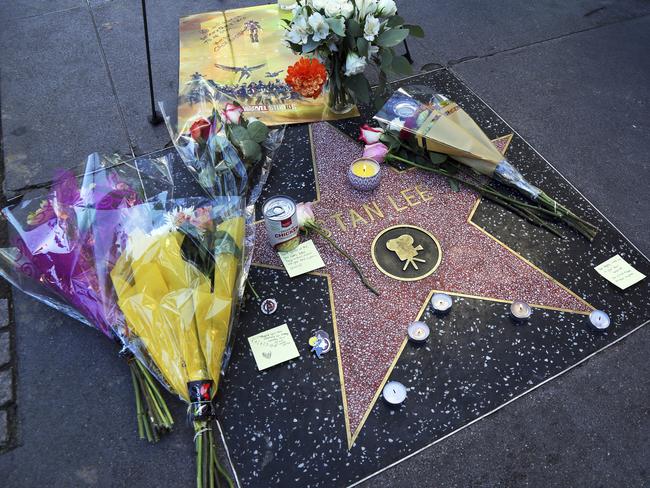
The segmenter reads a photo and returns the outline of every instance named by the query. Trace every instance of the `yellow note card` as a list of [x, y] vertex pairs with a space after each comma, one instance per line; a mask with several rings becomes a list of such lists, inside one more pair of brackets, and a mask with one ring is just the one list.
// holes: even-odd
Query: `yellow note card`
[[260, 371], [270, 367], [295, 358], [300, 355], [286, 323], [279, 326], [249, 337], [248, 341], [258, 368]]
[[626, 289], [644, 279], [646, 276], [634, 268], [619, 255], [618, 254], [595, 267], [595, 270], [602, 276], [621, 289]]
[[291, 251], [285, 252], [279, 252], [280, 259], [291, 278], [326, 266], [321, 257], [312, 240], [301, 243], [301, 244]]

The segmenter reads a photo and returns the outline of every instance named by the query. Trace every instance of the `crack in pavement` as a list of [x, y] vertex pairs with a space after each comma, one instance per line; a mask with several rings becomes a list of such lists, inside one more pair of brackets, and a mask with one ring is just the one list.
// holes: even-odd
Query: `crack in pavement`
[[[456, 60], [450, 60], [446, 62], [445, 67], [449, 68], [466, 62], [484, 59], [498, 55], [519, 50], [546, 43], [559, 40], [583, 33], [609, 26], [644, 18], [650, 16], [650, 13], [629, 17], [608, 22], [604, 22], [600, 24], [573, 31], [569, 33], [562, 34], [544, 39], [535, 41], [517, 46], [481, 55], [472, 55], [463, 57]], [[585, 17], [605, 8], [605, 7], [585, 13]]]

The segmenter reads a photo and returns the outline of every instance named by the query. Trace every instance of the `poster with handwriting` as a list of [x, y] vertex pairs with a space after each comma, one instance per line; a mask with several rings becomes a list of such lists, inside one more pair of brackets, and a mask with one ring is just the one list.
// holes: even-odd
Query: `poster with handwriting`
[[202, 104], [203, 94], [197, 81], [202, 77], [213, 86], [239, 102], [243, 107], [246, 115], [255, 117], [268, 125], [299, 123], [359, 116], [356, 108], [344, 115], [336, 115], [328, 110], [326, 92], [316, 99], [304, 98], [295, 92], [283, 81], [287, 74], [287, 68], [299, 59], [284, 42], [284, 18], [289, 19], [292, 13], [278, 9], [277, 2], [273, 4], [197, 14], [180, 18], [180, 29], [178, 126], [182, 127], [189, 118], [195, 116], [209, 116], [207, 104]]

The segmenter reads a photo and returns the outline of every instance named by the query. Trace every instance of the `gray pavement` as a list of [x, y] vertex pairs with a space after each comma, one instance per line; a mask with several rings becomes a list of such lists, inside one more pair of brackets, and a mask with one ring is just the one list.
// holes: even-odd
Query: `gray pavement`
[[[647, 148], [650, 141], [650, 55], [650, 2], [642, 0], [556, 2], [401, 0], [401, 15], [424, 26], [428, 38], [410, 43], [419, 67], [430, 62], [450, 67], [562, 173], [646, 254], [650, 253], [649, 200], [650, 163]], [[147, 124], [148, 102], [139, 2], [132, 0], [23, 0], [0, 3], [0, 94], [6, 194], [50, 178], [52, 168], [76, 164], [93, 150], [130, 153], [156, 149], [167, 140], [165, 129]], [[479, 487], [571, 486], [638, 487], [650, 485], [649, 447], [650, 333], [646, 327], [556, 380], [369, 481], [366, 486]], [[14, 291], [17, 417], [17, 447], [0, 457], [1, 486], [192, 486], [193, 464], [190, 429], [182, 425], [157, 447], [135, 440], [132, 400], [127, 370], [104, 337]], [[157, 97], [173, 108], [177, 91], [178, 17], [187, 14], [266, 2], [187, 0], [149, 1], [153, 64]], [[3, 373], [14, 370], [0, 364], [0, 445], [6, 424], [3, 406]], [[182, 419], [182, 405], [174, 401], [177, 419]], [[0, 324], [0, 360], [5, 330]]]

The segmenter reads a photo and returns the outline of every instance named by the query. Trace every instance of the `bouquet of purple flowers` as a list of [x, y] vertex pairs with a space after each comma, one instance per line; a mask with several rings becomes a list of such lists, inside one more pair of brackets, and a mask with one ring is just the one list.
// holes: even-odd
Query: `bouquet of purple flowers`
[[[1, 211], [9, 223], [12, 247], [0, 249], [0, 275], [31, 296], [100, 331], [123, 346], [124, 342], [121, 331], [114, 326], [123, 322], [108, 276], [121, 251], [113, 244], [119, 241], [121, 232], [120, 213], [144, 202], [140, 176], [135, 174], [129, 165], [116, 166], [112, 160], [101, 160], [97, 154], [89, 156], [80, 182], [72, 171], [61, 171], [44, 197], [26, 199]], [[126, 357], [133, 379], [140, 437], [155, 441], [162, 432], [171, 429], [173, 421], [155, 382], [145, 366], [123, 347], [122, 354]], [[103, 250], [104, 243], [109, 243], [113, 248]], [[98, 267], [98, 253], [103, 257]]]

